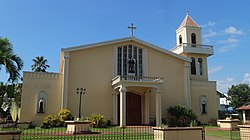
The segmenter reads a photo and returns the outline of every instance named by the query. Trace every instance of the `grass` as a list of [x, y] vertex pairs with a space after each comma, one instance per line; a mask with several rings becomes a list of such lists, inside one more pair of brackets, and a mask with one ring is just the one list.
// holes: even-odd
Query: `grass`
[[123, 139], [127, 140], [131, 139], [144, 140], [148, 140], [153, 139], [153, 133], [152, 133], [150, 128], [127, 128], [123, 129], [119, 127], [99, 128], [92, 128], [91, 131], [96, 133], [88, 134], [75, 134], [67, 133], [65, 127], [54, 128], [46, 129], [38, 127], [36, 127], [36, 128], [24, 130], [21, 136], [21, 139], [70, 139], [93, 139], [97, 140], [110, 139], [116, 140], [117, 139]]
[[218, 127], [206, 127], [206, 135], [208, 136], [212, 136], [217, 137], [230, 139], [235, 140], [240, 140], [240, 135], [239, 133], [241, 132], [237, 131], [223, 130], [218, 129], [220, 128]]

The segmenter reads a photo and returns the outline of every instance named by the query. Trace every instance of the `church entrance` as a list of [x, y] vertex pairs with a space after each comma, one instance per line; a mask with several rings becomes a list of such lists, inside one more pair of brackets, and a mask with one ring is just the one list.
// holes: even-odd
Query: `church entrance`
[[[142, 115], [141, 117], [142, 112], [141, 107], [141, 95], [136, 94], [129, 92], [127, 92], [126, 95], [126, 125], [139, 125], [143, 124], [141, 123], [141, 119]], [[120, 96], [118, 95], [118, 124], [120, 123]]]

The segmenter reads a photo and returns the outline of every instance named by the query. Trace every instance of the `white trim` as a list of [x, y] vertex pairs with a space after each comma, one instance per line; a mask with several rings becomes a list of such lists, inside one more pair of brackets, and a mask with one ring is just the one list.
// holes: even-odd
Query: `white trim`
[[142, 59], [143, 59], [142, 66], [143, 64], [142, 69], [142, 76], [148, 76], [148, 49], [143, 48], [145, 49], [142, 50], [143, 52], [142, 56], [143, 54]]
[[66, 48], [62, 48], [61, 51], [63, 52], [67, 52], [79, 50], [91, 48], [98, 47], [106, 45], [114, 44], [115, 43], [119, 43], [127, 41], [134, 41], [140, 43], [156, 50], [160, 51], [164, 53], [180, 59], [186, 61], [190, 62], [190, 59], [186, 57], [176, 54], [168, 50], [164, 49], [160, 47], [144, 41], [134, 37], [127, 37], [125, 38], [118, 39], [107, 41], [101, 42], [90, 44], [78, 46]]
[[118, 64], [117, 58], [118, 60], [118, 47], [113, 47], [113, 58], [114, 56], [113, 60], [113, 64], [112, 75], [115, 76], [118, 74], [117, 68], [118, 66], [117, 62]]
[[63, 76], [62, 85], [63, 83], [62, 88], [62, 98], [61, 109], [67, 109], [67, 104], [68, 88], [68, 81], [69, 65], [69, 57], [70, 57], [68, 53], [64, 53], [64, 63], [63, 72]]
[[186, 106], [191, 109], [192, 108], [191, 101], [190, 86], [190, 63], [185, 62], [184, 65], [184, 86], [185, 102]]

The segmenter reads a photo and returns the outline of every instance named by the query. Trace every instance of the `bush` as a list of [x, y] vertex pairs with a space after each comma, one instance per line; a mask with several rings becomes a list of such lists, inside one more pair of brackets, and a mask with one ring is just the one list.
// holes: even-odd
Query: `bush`
[[65, 120], [73, 120], [73, 116], [70, 112], [70, 111], [66, 109], [62, 109], [62, 111], [61, 109], [57, 115], [49, 115], [44, 118], [43, 125], [44, 128], [56, 127], [60, 127], [65, 125]]
[[69, 110], [65, 109], [61, 109], [58, 114], [59, 120], [59, 121], [61, 124], [60, 123], [61, 126], [65, 125], [65, 121], [68, 120], [73, 120], [74, 118], [72, 114], [71, 114]]
[[43, 127], [46, 128], [55, 127], [60, 126], [59, 119], [58, 115], [49, 115], [45, 117], [43, 123]]
[[182, 127], [193, 126], [197, 124], [196, 122], [198, 122], [197, 120], [197, 116], [195, 115], [191, 109], [187, 109], [187, 108], [181, 105], [178, 105], [174, 107], [170, 107], [168, 110], [168, 114], [169, 116], [167, 120], [167, 124], [171, 127], [177, 127], [175, 126]]
[[103, 128], [107, 127], [111, 125], [111, 121], [106, 119], [105, 120], [105, 116], [100, 114], [93, 114], [88, 118], [85, 119], [89, 120], [94, 128]]
[[207, 125], [210, 126], [217, 126], [217, 120], [215, 119], [211, 119], [208, 123]]

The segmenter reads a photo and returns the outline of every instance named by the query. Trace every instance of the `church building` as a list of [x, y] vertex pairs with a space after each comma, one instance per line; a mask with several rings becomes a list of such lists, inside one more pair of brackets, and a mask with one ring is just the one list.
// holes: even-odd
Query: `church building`
[[[207, 45], [203, 45], [202, 40], [201, 27], [187, 14], [183, 21], [176, 31], [176, 47], [170, 50], [166, 50], [160, 47], [140, 39], [133, 36], [107, 41], [61, 49], [60, 64], [60, 69], [58, 73], [23, 72], [23, 90], [21, 102], [21, 121], [31, 121], [37, 125], [41, 125], [45, 116], [51, 114], [57, 114], [60, 109], [68, 109], [76, 118], [80, 113], [83, 118], [95, 113], [103, 114], [115, 124], [120, 126], [133, 125], [152, 124], [161, 125], [163, 119], [167, 119], [167, 108], [181, 104], [193, 110], [201, 123], [206, 123], [212, 119], [218, 119], [217, 102], [216, 82], [208, 80], [208, 57], [214, 54], [213, 46]], [[79, 114], [79, 102], [81, 96], [81, 111]]]

